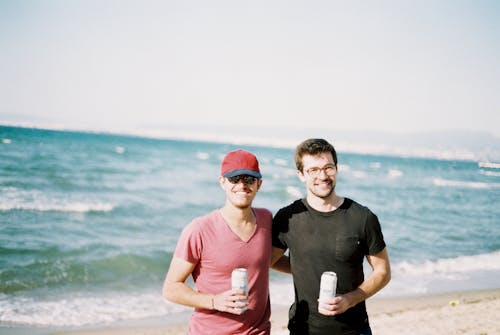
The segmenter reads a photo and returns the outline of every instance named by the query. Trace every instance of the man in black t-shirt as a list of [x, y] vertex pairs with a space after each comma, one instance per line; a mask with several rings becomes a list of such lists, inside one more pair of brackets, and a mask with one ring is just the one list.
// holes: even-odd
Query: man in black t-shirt
[[[337, 173], [337, 157], [334, 147], [324, 139], [308, 139], [297, 146], [295, 157], [298, 178], [305, 183], [307, 192], [306, 198], [298, 200], [278, 211], [273, 220], [273, 268], [280, 271], [292, 273], [294, 282], [295, 300], [290, 309], [288, 326], [291, 335], [301, 335], [346, 334], [367, 335], [371, 334], [365, 303], [366, 299], [381, 290], [390, 281], [390, 264], [386, 246], [377, 216], [367, 208], [350, 199], [338, 196], [335, 192]], [[321, 276], [324, 271], [334, 271], [337, 276], [336, 297], [318, 303]], [[363, 261], [365, 257], [374, 271], [364, 279]], [[289, 257], [283, 255], [288, 249]]]

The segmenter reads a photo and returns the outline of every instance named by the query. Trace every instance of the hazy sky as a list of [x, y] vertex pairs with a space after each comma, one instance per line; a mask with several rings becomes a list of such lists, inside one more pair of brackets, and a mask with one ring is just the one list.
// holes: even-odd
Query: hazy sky
[[103, 0], [17, 1], [0, 0], [0, 121], [19, 121], [35, 123], [55, 123], [66, 126], [104, 129], [209, 125], [226, 126], [230, 129], [248, 126], [271, 126], [297, 128], [367, 129], [397, 132], [454, 129], [483, 130], [500, 137], [500, 1], [438, 1], [255, 1], [204, 1], [109, 1]]

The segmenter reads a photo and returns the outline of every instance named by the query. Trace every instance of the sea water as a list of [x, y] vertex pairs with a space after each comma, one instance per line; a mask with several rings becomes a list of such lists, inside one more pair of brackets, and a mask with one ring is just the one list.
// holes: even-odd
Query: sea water
[[[159, 139], [119, 135], [36, 129], [0, 126], [0, 328], [14, 325], [33, 327], [71, 327], [115, 323], [154, 318], [165, 318], [187, 312], [189, 308], [163, 301], [161, 287], [181, 230], [194, 218], [223, 205], [224, 197], [217, 180], [221, 158], [230, 150], [240, 147], [253, 151], [260, 159], [264, 182], [253, 204], [258, 207], [268, 207], [274, 214], [281, 207], [305, 195], [304, 187], [295, 174], [292, 147], [252, 146], [196, 141]], [[370, 208], [380, 220], [390, 256], [393, 276], [390, 283], [377, 296], [400, 296], [474, 289], [500, 288], [500, 170], [470, 161], [400, 157], [339, 152], [339, 172], [337, 193], [351, 198]], [[273, 304], [289, 305], [293, 299], [291, 278], [271, 270], [271, 298]]]

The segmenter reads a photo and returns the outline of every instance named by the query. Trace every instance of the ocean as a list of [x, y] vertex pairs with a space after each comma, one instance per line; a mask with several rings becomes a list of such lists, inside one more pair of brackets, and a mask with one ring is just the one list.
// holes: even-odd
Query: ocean
[[[274, 214], [281, 207], [305, 195], [303, 186], [296, 176], [293, 159], [293, 147], [276, 147], [272, 145], [249, 145], [193, 140], [178, 140], [89, 132], [66, 131], [0, 126], [0, 333], [10, 333], [14, 327], [62, 329], [154, 319], [175, 318], [191, 309], [163, 301], [161, 287], [180, 232], [193, 218], [223, 205], [224, 195], [217, 182], [220, 160], [227, 151], [243, 147], [259, 156], [264, 180], [263, 185], [254, 202], [256, 207], [268, 207]], [[379, 218], [388, 248], [393, 275], [391, 283], [375, 297], [391, 297], [473, 290], [500, 288], [500, 166], [473, 161], [339, 152], [339, 173], [337, 192], [369, 207]], [[271, 270], [271, 299], [273, 304], [287, 306], [293, 300], [291, 278]]]

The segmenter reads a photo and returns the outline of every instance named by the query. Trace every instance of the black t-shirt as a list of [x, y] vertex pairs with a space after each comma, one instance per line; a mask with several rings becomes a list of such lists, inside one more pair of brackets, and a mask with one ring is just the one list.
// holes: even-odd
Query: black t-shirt
[[353, 331], [360, 331], [368, 328], [369, 324], [364, 301], [342, 314], [335, 316], [325, 316], [318, 313], [318, 303], [320, 280], [322, 273], [326, 271], [334, 271], [337, 275], [337, 294], [344, 294], [357, 288], [364, 281], [363, 268], [363, 261], [365, 256], [379, 253], [386, 247], [378, 219], [369, 209], [346, 197], [343, 204], [333, 212], [319, 212], [308, 205], [305, 199], [295, 201], [290, 205], [279, 210], [273, 220], [273, 246], [289, 251], [292, 272], [295, 292], [295, 301], [290, 310], [290, 317], [289, 328], [292, 334], [348, 334]]

